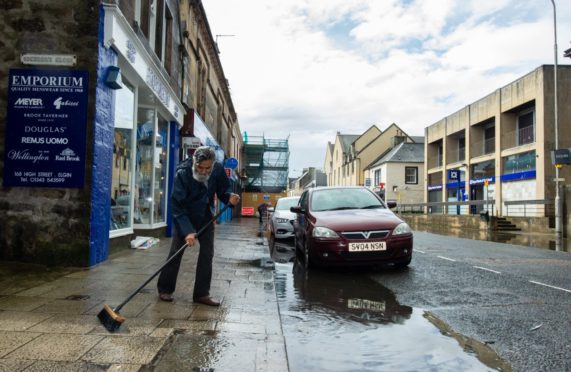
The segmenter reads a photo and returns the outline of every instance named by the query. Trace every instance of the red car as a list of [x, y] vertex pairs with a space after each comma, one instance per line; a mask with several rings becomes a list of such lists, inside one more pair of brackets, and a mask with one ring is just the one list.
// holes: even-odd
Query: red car
[[324, 266], [365, 266], [390, 264], [396, 267], [405, 267], [411, 262], [413, 247], [413, 235], [409, 226], [389, 209], [396, 206], [396, 202], [388, 202], [388, 207], [382, 199], [366, 187], [324, 187], [306, 190], [302, 195], [298, 205], [290, 208], [296, 215], [294, 226], [295, 248], [305, 256], [306, 265], [317, 264]]

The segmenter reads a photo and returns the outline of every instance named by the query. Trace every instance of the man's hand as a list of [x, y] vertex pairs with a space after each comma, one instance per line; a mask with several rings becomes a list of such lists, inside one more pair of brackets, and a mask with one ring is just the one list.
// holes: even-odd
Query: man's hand
[[195, 244], [196, 238], [196, 234], [194, 233], [190, 233], [185, 237], [185, 241], [188, 246], [193, 246]]
[[232, 193], [233, 194], [230, 194], [229, 202], [234, 206], [236, 206], [240, 201], [240, 196]]

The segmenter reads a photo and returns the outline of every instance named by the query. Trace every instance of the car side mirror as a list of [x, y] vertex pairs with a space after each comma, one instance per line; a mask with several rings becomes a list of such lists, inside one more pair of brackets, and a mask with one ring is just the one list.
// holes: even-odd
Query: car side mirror
[[300, 206], [292, 206], [294, 207], [290, 207], [290, 211], [294, 213], [298, 213], [300, 214], [304, 213], [304, 211], [302, 207]]
[[273, 207], [269, 207], [271, 208], [268, 208], [268, 212], [270, 213], [274, 212], [274, 208]]
[[387, 204], [388, 208], [391, 209], [395, 208], [397, 206], [397, 202], [395, 201], [388, 201]]

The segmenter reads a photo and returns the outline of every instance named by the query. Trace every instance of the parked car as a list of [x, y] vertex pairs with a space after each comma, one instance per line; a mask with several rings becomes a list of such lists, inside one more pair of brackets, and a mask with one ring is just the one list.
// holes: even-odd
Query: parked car
[[409, 226], [389, 209], [396, 207], [396, 202], [385, 203], [380, 197], [365, 187], [326, 187], [309, 189], [302, 194], [298, 205], [289, 209], [297, 215], [294, 224], [295, 249], [304, 255], [306, 265], [315, 264], [326, 266], [353, 266], [387, 264], [405, 268], [411, 262], [413, 247], [413, 235]]
[[271, 215], [269, 227], [270, 231], [270, 244], [275, 239], [293, 238], [293, 223], [297, 214], [290, 211], [290, 208], [297, 205], [299, 200], [299, 195], [294, 197], [286, 197], [278, 199]]

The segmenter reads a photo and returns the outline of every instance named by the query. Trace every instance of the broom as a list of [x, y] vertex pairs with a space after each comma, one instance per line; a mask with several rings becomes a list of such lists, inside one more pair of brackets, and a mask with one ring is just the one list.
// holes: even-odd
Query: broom
[[[177, 256], [183, 252], [188, 246], [186, 243], [174, 254], [154, 273], [139, 287], [132, 293], [119, 305], [113, 308], [107, 304], [104, 304], [104, 306], [97, 316], [102, 324], [108, 331], [113, 332], [119, 328], [125, 320], [125, 318], [119, 314], [120, 309], [124, 306], [137, 294], [152, 280]], [[202, 232], [228, 209], [232, 204], [228, 204], [223, 208], [205, 225], [196, 233], [196, 237], [199, 237]]]

